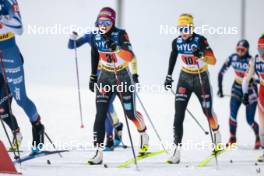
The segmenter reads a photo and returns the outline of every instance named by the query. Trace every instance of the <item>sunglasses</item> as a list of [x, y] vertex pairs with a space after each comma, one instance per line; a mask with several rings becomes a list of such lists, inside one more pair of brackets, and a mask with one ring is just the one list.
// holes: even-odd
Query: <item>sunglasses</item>
[[110, 20], [99, 20], [95, 23], [98, 25], [105, 26], [110, 26], [114, 23]]
[[180, 33], [189, 34], [191, 30], [190, 27], [179, 27], [178, 29]]
[[245, 48], [240, 48], [242, 47], [238, 48], [237, 49], [236, 48], [237, 52], [242, 52], [242, 53], [246, 52], [247, 49]]

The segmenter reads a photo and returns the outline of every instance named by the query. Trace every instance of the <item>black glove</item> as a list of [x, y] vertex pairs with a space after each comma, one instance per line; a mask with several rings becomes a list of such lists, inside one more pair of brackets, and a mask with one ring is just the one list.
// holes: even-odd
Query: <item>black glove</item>
[[110, 35], [109, 37], [106, 33], [104, 36], [103, 34], [103, 37], [106, 43], [107, 49], [108, 47], [111, 51], [115, 51], [117, 49], [117, 45], [110, 37]]
[[168, 75], [167, 74], [166, 79], [164, 84], [165, 90], [171, 89], [172, 88], [172, 84], [173, 80], [171, 75]]
[[139, 78], [138, 80], [139, 75], [137, 74], [132, 74], [132, 78], [134, 83], [137, 84], [139, 83]]
[[89, 89], [93, 92], [94, 92], [95, 86], [97, 82], [97, 76], [95, 75], [91, 75], [90, 78], [89, 85]]
[[219, 87], [217, 94], [220, 98], [223, 98], [224, 97], [222, 87]]
[[194, 56], [198, 58], [201, 58], [203, 55], [200, 49], [195, 47], [192, 47], [192, 51]]
[[243, 96], [242, 100], [243, 104], [247, 106], [248, 104], [249, 106], [249, 97], [248, 93], [245, 93]]

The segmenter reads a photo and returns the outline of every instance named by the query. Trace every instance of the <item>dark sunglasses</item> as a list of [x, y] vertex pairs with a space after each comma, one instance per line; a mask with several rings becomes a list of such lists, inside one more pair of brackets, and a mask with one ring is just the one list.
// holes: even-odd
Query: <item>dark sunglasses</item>
[[191, 30], [190, 31], [190, 27], [179, 27], [178, 29], [180, 33], [189, 34]]
[[98, 25], [107, 26], [111, 26], [113, 24], [111, 20], [99, 20], [95, 23]]

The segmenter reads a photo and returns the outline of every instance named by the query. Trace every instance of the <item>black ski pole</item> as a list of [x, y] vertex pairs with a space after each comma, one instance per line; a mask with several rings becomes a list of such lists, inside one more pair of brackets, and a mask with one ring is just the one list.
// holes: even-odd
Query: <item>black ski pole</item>
[[[52, 145], [55, 150], [57, 150], [56, 146], [55, 145], [47, 133], [45, 131], [45, 135], [49, 141]], [[58, 155], [62, 158], [63, 158], [63, 157], [59, 151]]]
[[[119, 92], [120, 97], [122, 106], [124, 111], [125, 119], [128, 133], [130, 142], [133, 155], [134, 159], [134, 163], [136, 167], [137, 170], [139, 170], [137, 160], [136, 161], [136, 156], [134, 147], [132, 137], [130, 128], [127, 115], [125, 111], [124, 103], [123, 98], [123, 96], [121, 92]], [[120, 81], [119, 81], [116, 69], [116, 67], [114, 64], [114, 71], [117, 84], [118, 85], [120, 85]]]

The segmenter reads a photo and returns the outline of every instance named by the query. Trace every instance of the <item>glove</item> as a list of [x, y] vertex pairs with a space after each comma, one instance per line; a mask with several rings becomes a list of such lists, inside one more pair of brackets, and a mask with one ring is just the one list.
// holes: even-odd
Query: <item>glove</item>
[[92, 74], [90, 77], [89, 86], [90, 91], [94, 92], [95, 86], [97, 82], [97, 76]]
[[224, 97], [222, 87], [219, 87], [219, 89], [217, 93], [217, 95], [221, 98], [223, 98]]
[[192, 51], [194, 56], [198, 58], [201, 58], [203, 55], [200, 49], [196, 48], [197, 47], [192, 47]]
[[78, 37], [78, 33], [74, 31], [73, 31], [71, 35], [70, 34], [70, 39], [76, 41]]
[[138, 80], [139, 75], [137, 74], [133, 74], [132, 77], [134, 83], [137, 84], [139, 83], [139, 78]]
[[242, 100], [243, 104], [247, 106], [248, 104], [249, 106], [249, 97], [248, 93], [245, 93], [243, 96]]
[[171, 89], [172, 88], [172, 84], [173, 80], [171, 75], [168, 75], [167, 74], [166, 79], [164, 84], [165, 90]]
[[109, 51], [113, 51], [112, 52], [116, 50], [117, 48], [117, 44], [112, 40], [111, 39], [109, 36], [105, 35], [103, 35], [103, 37], [105, 40], [107, 48], [111, 50]]

